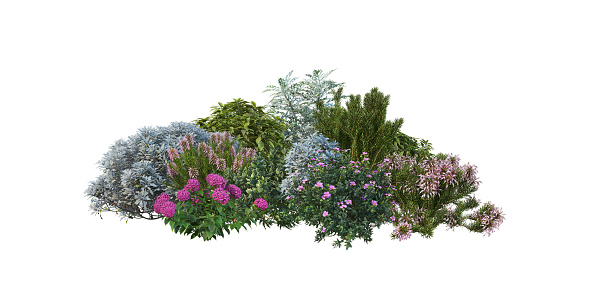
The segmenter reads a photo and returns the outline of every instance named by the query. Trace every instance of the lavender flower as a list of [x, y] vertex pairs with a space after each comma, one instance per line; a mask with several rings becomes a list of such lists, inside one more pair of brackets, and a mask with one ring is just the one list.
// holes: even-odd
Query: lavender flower
[[174, 148], [170, 148], [167, 150], [170, 160], [173, 161], [180, 158], [178, 151]]
[[177, 170], [178, 168], [176, 164], [172, 162], [168, 162], [167, 165], [167, 169], [168, 175], [171, 179], [172, 178], [177, 175], [179, 175], [179, 172]]

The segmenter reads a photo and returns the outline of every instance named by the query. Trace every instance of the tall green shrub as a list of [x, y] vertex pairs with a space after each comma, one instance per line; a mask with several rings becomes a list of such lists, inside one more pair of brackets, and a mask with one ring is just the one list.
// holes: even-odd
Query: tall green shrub
[[322, 101], [317, 101], [317, 111], [313, 114], [317, 120], [316, 128], [326, 137], [338, 142], [341, 149], [351, 149], [350, 155], [353, 161], [360, 161], [369, 157], [372, 171], [390, 152], [408, 152], [400, 148], [400, 129], [403, 123], [403, 118], [399, 118], [392, 122], [386, 120], [386, 110], [389, 104], [390, 95], [386, 96], [375, 87], [370, 92], [365, 94], [363, 106], [361, 104], [361, 95], [350, 95], [350, 101], [346, 102], [347, 109], [341, 108], [341, 96], [344, 89], [340, 87], [334, 94], [336, 105], [330, 108], [324, 107]]

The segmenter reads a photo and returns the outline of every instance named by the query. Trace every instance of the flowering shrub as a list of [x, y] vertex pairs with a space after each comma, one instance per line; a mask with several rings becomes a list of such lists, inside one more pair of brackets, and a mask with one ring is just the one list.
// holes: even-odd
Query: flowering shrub
[[175, 233], [179, 232], [186, 235], [191, 235], [191, 239], [201, 237], [206, 241], [219, 236], [224, 236], [223, 229], [228, 233], [233, 229], [238, 231], [246, 223], [251, 226], [251, 221], [255, 224], [257, 219], [261, 218], [261, 211], [267, 208], [266, 200], [260, 198], [247, 208], [243, 209], [243, 204], [238, 204], [241, 194], [240, 188], [234, 185], [225, 186], [227, 181], [217, 174], [209, 174], [206, 178], [209, 185], [216, 187], [210, 195], [207, 189], [199, 190], [200, 184], [197, 179], [189, 179], [183, 189], [176, 192], [177, 202], [170, 201], [170, 196], [164, 193], [158, 196], [154, 205], [154, 211], [165, 216], [164, 222], [169, 225]]
[[[248, 148], [242, 148], [237, 152], [231, 141], [229, 132], [225, 132], [221, 134], [215, 133], [210, 135], [209, 145], [201, 141], [195, 149], [193, 138], [189, 134], [180, 140], [180, 151], [174, 148], [167, 149], [168, 156], [170, 161], [167, 164], [167, 173], [171, 182], [166, 183], [171, 187], [180, 190], [187, 184], [189, 179], [195, 179], [202, 183], [213, 183], [210, 185], [217, 188], [226, 186], [221, 182], [222, 177], [218, 178], [214, 176], [212, 179], [205, 179], [206, 174], [207, 178], [211, 175], [223, 174], [228, 170], [235, 172], [251, 164], [256, 155], [256, 150]], [[230, 168], [226, 165], [230, 163]]]
[[[394, 188], [385, 186], [386, 179], [383, 172], [371, 171], [366, 168], [358, 166], [359, 161], [349, 161], [350, 157], [346, 155], [338, 160], [333, 160], [312, 159], [319, 163], [308, 167], [318, 167], [310, 171], [310, 177], [303, 179], [295, 191], [290, 190], [287, 198], [290, 210], [297, 211], [306, 224], [322, 228], [316, 232], [315, 242], [323, 241], [326, 236], [332, 234], [340, 237], [333, 244], [341, 248], [341, 243], [345, 241], [347, 250], [351, 245], [351, 241], [357, 238], [363, 238], [366, 242], [371, 241], [372, 229], [374, 225], [379, 226], [386, 222], [391, 215], [392, 199]], [[367, 164], [368, 158], [364, 158], [363, 164]], [[336, 146], [335, 150], [339, 150]]]
[[[412, 233], [418, 233], [427, 238], [432, 238], [434, 229], [441, 223], [447, 224], [449, 230], [462, 225], [470, 231], [488, 234], [492, 233], [504, 221], [504, 216], [500, 209], [488, 202], [473, 214], [462, 214], [467, 210], [473, 209], [479, 206], [480, 201], [469, 195], [477, 190], [480, 182], [476, 176], [476, 166], [470, 164], [459, 166], [459, 156], [439, 154], [434, 157], [411, 157], [394, 154], [386, 158], [379, 167], [385, 171], [385, 175], [390, 176], [388, 184], [398, 188], [394, 196], [394, 200], [398, 206], [393, 209], [392, 223], [397, 227], [390, 237], [402, 240], [409, 238]], [[470, 219], [472, 223], [464, 223]]]

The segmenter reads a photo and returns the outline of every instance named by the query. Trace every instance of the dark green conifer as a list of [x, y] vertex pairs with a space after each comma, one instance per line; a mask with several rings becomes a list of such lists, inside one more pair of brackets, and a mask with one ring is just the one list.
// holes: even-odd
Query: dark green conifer
[[313, 113], [318, 123], [314, 127], [326, 137], [339, 143], [341, 149], [351, 149], [349, 153], [353, 161], [361, 161], [365, 158], [370, 158], [371, 170], [376, 170], [378, 164], [382, 162], [387, 155], [394, 151], [400, 152], [399, 146], [394, 144], [400, 135], [400, 129], [403, 123], [403, 118], [397, 118], [392, 122], [386, 120], [386, 111], [391, 95], [386, 96], [375, 87], [370, 92], [365, 94], [364, 102], [362, 107], [360, 95], [350, 95], [350, 101], [346, 102], [347, 110], [341, 107], [341, 97], [344, 89], [340, 87], [334, 94], [335, 107], [324, 107], [322, 100], [316, 103], [317, 110]]

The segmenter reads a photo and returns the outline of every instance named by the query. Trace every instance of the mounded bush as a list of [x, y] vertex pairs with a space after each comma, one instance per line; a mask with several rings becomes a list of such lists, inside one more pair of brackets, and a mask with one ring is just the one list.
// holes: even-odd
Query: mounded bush
[[[106, 211], [116, 212], [123, 218], [131, 218], [158, 219], [162, 216], [154, 216], [153, 208], [156, 197], [162, 193], [172, 194], [174, 192], [163, 183], [167, 181], [167, 169], [166, 165], [168, 148], [174, 148], [179, 149], [179, 142], [187, 134], [192, 134], [194, 141], [198, 143], [203, 142], [208, 144], [211, 133], [199, 128], [192, 123], [182, 122], [173, 122], [169, 126], [149, 127], [140, 128], [135, 135], [129, 136], [127, 140], [121, 139], [116, 141], [103, 156], [102, 160], [97, 163], [103, 172], [96, 180], [91, 182], [85, 193], [91, 200], [90, 209], [94, 215]], [[238, 148], [240, 142], [235, 142], [234, 147]]]

